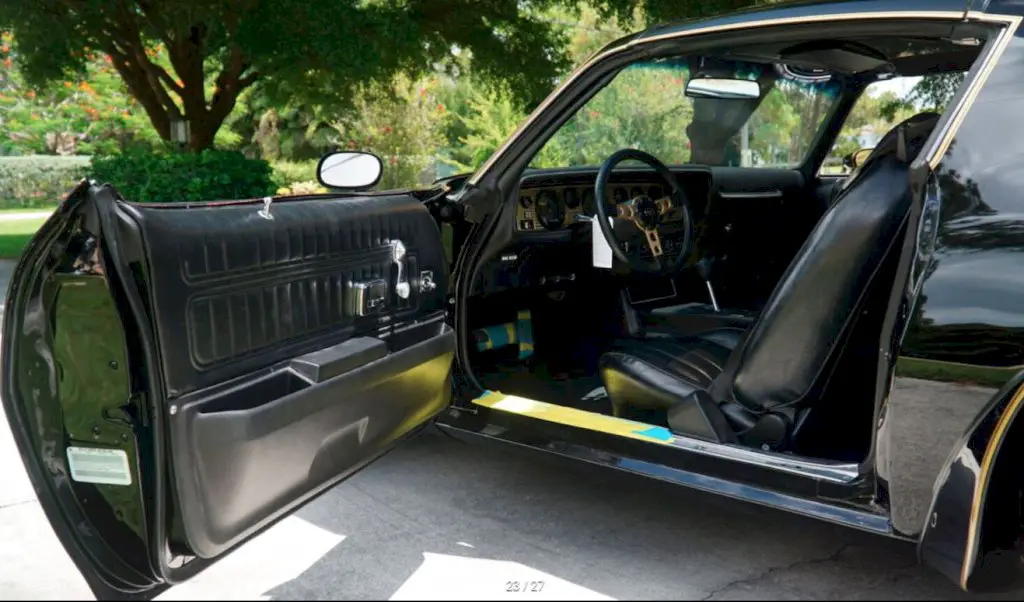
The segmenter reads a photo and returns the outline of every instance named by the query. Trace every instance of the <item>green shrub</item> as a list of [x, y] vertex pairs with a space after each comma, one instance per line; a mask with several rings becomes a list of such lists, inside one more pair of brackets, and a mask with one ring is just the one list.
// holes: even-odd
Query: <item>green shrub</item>
[[240, 153], [232, 151], [205, 150], [200, 153], [157, 152], [134, 150], [120, 154], [93, 158], [90, 177], [100, 182], [112, 184], [126, 199], [139, 202], [179, 202], [242, 199], [274, 194], [270, 165], [262, 159], [249, 159]]
[[272, 170], [272, 180], [275, 188], [291, 188], [293, 184], [304, 182], [316, 181], [316, 171], [318, 160], [312, 160], [308, 161], [276, 161], [271, 164]]
[[60, 202], [89, 171], [89, 157], [83, 156], [40, 156], [0, 157], [0, 209], [19, 208], [51, 208]]

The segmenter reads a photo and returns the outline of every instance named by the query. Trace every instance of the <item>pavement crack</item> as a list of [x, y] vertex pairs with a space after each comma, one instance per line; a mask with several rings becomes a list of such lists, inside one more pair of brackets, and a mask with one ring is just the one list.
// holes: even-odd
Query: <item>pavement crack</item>
[[845, 551], [854, 544], [848, 542], [840, 546], [837, 550], [825, 557], [799, 560], [793, 562], [786, 565], [771, 567], [755, 575], [730, 581], [714, 589], [699, 600], [703, 602], [709, 600], [722, 593], [737, 586], [755, 583], [774, 574], [785, 572], [801, 567], [821, 564], [825, 564], [836, 561]]
[[25, 499], [27, 500], [22, 500], [8, 503], [4, 504], [0, 504], [0, 510], [17, 506], [33, 503], [37, 501], [36, 499]]

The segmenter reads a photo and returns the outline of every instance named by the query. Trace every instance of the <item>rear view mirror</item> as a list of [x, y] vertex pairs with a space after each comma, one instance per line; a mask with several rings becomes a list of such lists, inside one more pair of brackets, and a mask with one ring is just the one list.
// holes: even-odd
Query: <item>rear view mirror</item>
[[322, 185], [329, 188], [354, 189], [363, 189], [371, 187], [380, 181], [383, 169], [383, 163], [380, 158], [371, 153], [355, 151], [351, 152], [337, 152], [328, 154], [321, 158], [317, 168], [317, 178]]
[[745, 79], [715, 78], [698, 78], [689, 80], [685, 89], [686, 96], [696, 98], [737, 99], [757, 99], [760, 95], [760, 87], [756, 81]]

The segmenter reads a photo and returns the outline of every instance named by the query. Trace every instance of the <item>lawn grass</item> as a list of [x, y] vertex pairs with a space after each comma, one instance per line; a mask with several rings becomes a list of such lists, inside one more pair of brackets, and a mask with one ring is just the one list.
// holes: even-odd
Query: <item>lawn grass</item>
[[4, 220], [4, 215], [12, 213], [24, 213], [24, 210], [5, 210], [0, 212], [0, 259], [13, 259], [19, 257], [23, 248], [47, 218], [45, 217]]

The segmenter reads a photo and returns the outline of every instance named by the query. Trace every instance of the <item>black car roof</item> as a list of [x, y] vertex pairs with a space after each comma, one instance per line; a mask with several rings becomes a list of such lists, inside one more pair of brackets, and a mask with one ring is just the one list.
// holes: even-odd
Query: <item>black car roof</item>
[[[759, 20], [859, 12], [866, 13], [928, 11], [964, 12], [968, 10], [983, 10], [991, 3], [980, 0], [791, 0], [770, 5], [750, 8], [713, 17], [681, 20], [654, 26], [634, 36], [629, 36], [621, 41], [635, 38], [647, 38], [700, 27], [717, 26], [749, 22], [754, 23]], [[997, 0], [994, 4], [1003, 4]]]

